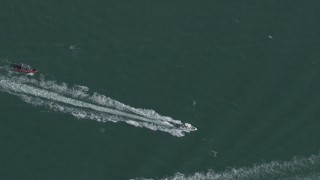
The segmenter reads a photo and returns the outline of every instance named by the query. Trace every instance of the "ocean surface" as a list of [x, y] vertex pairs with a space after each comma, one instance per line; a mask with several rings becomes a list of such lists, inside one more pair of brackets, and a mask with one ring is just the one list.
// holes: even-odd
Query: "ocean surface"
[[[253, 0], [198, 1], [194, 0], [174, 1], [115, 1], [33, 1], [4, 0], [0, 7], [0, 179], [65, 180], [127, 180], [131, 179], [176, 180], [192, 179], [203, 180], [320, 180], [320, 70], [320, 1], [314, 0], [299, 1]], [[39, 69], [40, 73], [32, 76], [12, 71], [10, 63], [23, 63]], [[196, 131], [181, 128], [183, 123], [189, 123], [196, 127]]]

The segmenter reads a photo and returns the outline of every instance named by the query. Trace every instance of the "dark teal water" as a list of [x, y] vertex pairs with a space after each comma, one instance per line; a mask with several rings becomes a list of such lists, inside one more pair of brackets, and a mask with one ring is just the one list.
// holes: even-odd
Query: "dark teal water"
[[[228, 179], [271, 179], [318, 178], [320, 170], [319, 150], [320, 84], [320, 23], [320, 2], [314, 0], [300, 1], [202, 1], [187, 0], [183, 1], [79, 1], [75, 2], [39, 1], [12, 1], [0, 2], [0, 57], [2, 61], [23, 62], [39, 68], [44, 76], [69, 85], [79, 84], [90, 88], [91, 92], [97, 92], [136, 108], [152, 109], [159, 113], [194, 125], [198, 130], [182, 137], [176, 137], [164, 132], [131, 126], [125, 123], [99, 122], [86, 119], [78, 119], [66, 113], [56, 112], [42, 106], [38, 107], [24, 102], [18, 97], [6, 92], [0, 92], [0, 179], [131, 179], [135, 178]], [[1, 83], [0, 91], [6, 86]], [[39, 75], [30, 78], [38, 79]]]

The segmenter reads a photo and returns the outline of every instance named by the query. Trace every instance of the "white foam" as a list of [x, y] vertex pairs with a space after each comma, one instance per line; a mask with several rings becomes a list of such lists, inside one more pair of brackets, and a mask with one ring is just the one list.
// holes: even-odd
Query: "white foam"
[[19, 97], [24, 101], [33, 105], [44, 107], [56, 111], [70, 114], [79, 119], [90, 119], [102, 122], [110, 121], [111, 122], [117, 122], [122, 121], [134, 126], [147, 128], [153, 130], [163, 131], [179, 137], [184, 136], [184, 133], [190, 131], [175, 128], [168, 122], [181, 122], [181, 121], [172, 119], [172, 118], [160, 115], [153, 110], [141, 109], [134, 108], [114, 100], [104, 95], [89, 92], [89, 88], [85, 86], [76, 85], [72, 87], [65, 83], [58, 83], [52, 80], [45, 80], [45, 76], [41, 74], [39, 80], [32, 77], [22, 76], [18, 74], [10, 74], [5, 71], [0, 72], [0, 91], [15, 95]]
[[[198, 172], [193, 174], [187, 175], [181, 173], [177, 173], [173, 176], [159, 179], [160, 180], [263, 180], [267, 180], [271, 179], [280, 180], [286, 180], [319, 179], [320, 177], [320, 154], [316, 155], [313, 155], [307, 158], [294, 158], [289, 161], [275, 161], [258, 165], [254, 165], [253, 167], [246, 167], [229, 169], [223, 172], [216, 172], [212, 169], [207, 172]], [[136, 180], [147, 180], [144, 178], [136, 178]]]

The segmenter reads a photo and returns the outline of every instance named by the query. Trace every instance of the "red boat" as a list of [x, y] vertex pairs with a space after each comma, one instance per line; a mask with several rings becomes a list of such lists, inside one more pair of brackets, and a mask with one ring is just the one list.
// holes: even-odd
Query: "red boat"
[[22, 72], [30, 74], [34, 74], [39, 72], [39, 70], [34, 68], [31, 68], [30, 66], [23, 64], [17, 65], [19, 64], [11, 64], [11, 66], [14, 70], [18, 72]]

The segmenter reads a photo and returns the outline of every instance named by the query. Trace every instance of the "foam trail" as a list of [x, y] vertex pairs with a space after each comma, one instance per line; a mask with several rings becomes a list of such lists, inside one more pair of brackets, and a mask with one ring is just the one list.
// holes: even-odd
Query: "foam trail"
[[100, 94], [96, 93], [92, 95], [88, 94], [89, 88], [82, 86], [76, 85], [73, 87], [68, 87], [67, 83], [58, 84], [54, 81], [45, 80], [44, 75], [41, 75], [39, 80], [31, 77], [22, 76], [13, 72], [9, 71], [4, 67], [0, 66], [0, 91], [15, 95], [19, 97], [26, 102], [38, 106], [46, 107], [52, 110], [71, 114], [80, 119], [90, 119], [104, 122], [109, 121], [115, 122], [122, 121], [137, 127], [144, 127], [153, 130], [158, 130], [166, 132], [179, 137], [184, 136], [184, 132], [191, 132], [187, 129], [176, 128], [172, 123], [178, 124], [182, 124], [180, 120], [175, 120], [169, 117], [159, 115], [154, 110], [138, 109], [126, 105]]
[[108, 113], [121, 116], [125, 116], [131, 118], [143, 121], [152, 123], [166, 126], [170, 127], [174, 127], [168, 123], [163, 122], [154, 120], [152, 120], [135, 115], [123, 112], [117, 110], [113, 110], [108, 108], [102, 107], [88, 103], [70, 98], [62, 96], [57, 93], [51, 92], [38, 88], [33, 87], [28, 85], [15, 83], [5, 79], [0, 79], [0, 83], [2, 87], [9, 91], [12, 91], [16, 93], [24, 93], [28, 95], [32, 95], [36, 97], [41, 97], [49, 100], [56, 101], [75, 106], [79, 107], [88, 108], [94, 110]]
[[[234, 169], [230, 169], [223, 172], [216, 172], [211, 169], [207, 173], [199, 172], [189, 175], [185, 175], [181, 173], [177, 173], [173, 176], [159, 179], [160, 180], [271, 180], [269, 179], [276, 180], [315, 180], [320, 178], [320, 154], [316, 155], [313, 155], [307, 158], [293, 158], [292, 160], [280, 162], [281, 161], [275, 161], [258, 165], [254, 165], [253, 167], [246, 167]], [[134, 180], [146, 180], [148, 179], [142, 178], [137, 178]], [[153, 180], [152, 178], [147, 180]]]

